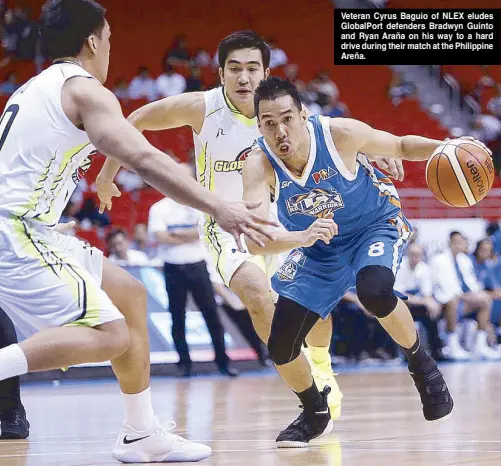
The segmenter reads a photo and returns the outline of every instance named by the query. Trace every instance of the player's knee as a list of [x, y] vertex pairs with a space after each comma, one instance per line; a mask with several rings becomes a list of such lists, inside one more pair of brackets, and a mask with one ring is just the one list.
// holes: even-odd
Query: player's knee
[[136, 279], [132, 277], [129, 289], [130, 290], [130, 294], [136, 306], [145, 311], [147, 307], [146, 305], [147, 301], [147, 292], [145, 287], [143, 283]]
[[286, 334], [278, 336], [276, 332], [272, 331], [268, 342], [268, 350], [271, 360], [278, 366], [287, 364], [295, 360], [300, 355], [301, 349], [302, 341], [297, 341], [287, 338]]
[[366, 310], [378, 318], [383, 318], [388, 316], [396, 307], [398, 300], [394, 293], [393, 289], [395, 278], [393, 273], [389, 268], [381, 266], [372, 265], [362, 268], [358, 273], [356, 279], [356, 287], [359, 300]]
[[129, 329], [124, 318], [113, 322], [112, 325], [111, 334], [108, 339], [109, 345], [109, 350], [110, 354], [109, 359], [114, 359], [120, 356], [126, 352], [129, 348], [131, 342], [130, 337]]

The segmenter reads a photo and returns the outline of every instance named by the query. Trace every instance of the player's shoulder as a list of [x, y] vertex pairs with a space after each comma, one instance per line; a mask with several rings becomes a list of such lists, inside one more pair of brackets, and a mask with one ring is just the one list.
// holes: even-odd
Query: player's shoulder
[[337, 118], [323, 117], [324, 118], [328, 118], [329, 128], [332, 136], [336, 143], [337, 144], [348, 143], [357, 139], [359, 136], [370, 128], [367, 124], [355, 119], [341, 117]]
[[77, 103], [83, 105], [101, 98], [109, 98], [114, 97], [113, 93], [102, 85], [100, 82], [95, 79], [84, 76], [75, 76], [65, 81], [62, 92], [70, 97]]
[[251, 173], [254, 179], [265, 177], [267, 179], [273, 176], [273, 168], [266, 154], [256, 143], [252, 148], [244, 164], [244, 172]]

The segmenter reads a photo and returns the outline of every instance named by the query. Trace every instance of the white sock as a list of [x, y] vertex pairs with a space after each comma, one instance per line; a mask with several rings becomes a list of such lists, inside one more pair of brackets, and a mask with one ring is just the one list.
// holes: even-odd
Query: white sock
[[478, 330], [477, 333], [476, 346], [479, 347], [487, 347], [488, 345], [487, 340], [488, 336], [486, 331], [482, 330]]
[[13, 344], [0, 350], [0, 380], [4, 380], [13, 377], [26, 374], [28, 371], [28, 363], [24, 353], [18, 344]]
[[137, 394], [123, 394], [125, 402], [125, 423], [129, 426], [138, 431], [146, 431], [152, 429], [156, 423], [156, 417], [153, 410], [150, 386], [142, 392]]

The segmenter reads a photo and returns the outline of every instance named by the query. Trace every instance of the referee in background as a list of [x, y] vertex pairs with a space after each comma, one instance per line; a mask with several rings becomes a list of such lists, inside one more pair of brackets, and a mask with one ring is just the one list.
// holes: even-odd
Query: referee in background
[[[218, 314], [214, 292], [205, 260], [206, 252], [199, 238], [198, 226], [201, 213], [196, 210], [178, 203], [169, 198], [165, 198], [151, 206], [149, 213], [148, 232], [154, 236], [158, 247], [157, 259], [164, 261], [165, 282], [169, 300], [169, 306], [172, 317], [172, 337], [179, 356], [178, 366], [184, 376], [192, 376], [192, 364], [186, 339], [186, 304], [188, 291], [190, 292], [205, 321], [213, 343], [215, 354], [215, 361], [221, 373], [233, 377], [238, 375], [237, 371], [229, 365], [230, 361], [226, 353], [224, 338], [224, 330]], [[193, 177], [193, 169], [190, 165], [185, 164], [187, 175]]]

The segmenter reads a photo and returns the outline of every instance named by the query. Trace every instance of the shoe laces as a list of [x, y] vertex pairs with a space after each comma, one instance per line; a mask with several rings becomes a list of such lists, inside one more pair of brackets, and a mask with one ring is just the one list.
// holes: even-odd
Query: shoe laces
[[182, 444], [192, 443], [190, 441], [178, 435], [171, 432], [171, 431], [175, 429], [177, 425], [175, 421], [171, 420], [160, 425], [158, 429], [159, 433], [160, 436], [173, 438], [172, 439], [177, 443]]

